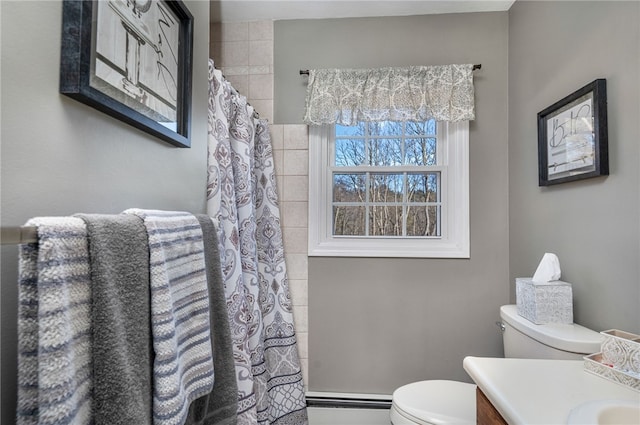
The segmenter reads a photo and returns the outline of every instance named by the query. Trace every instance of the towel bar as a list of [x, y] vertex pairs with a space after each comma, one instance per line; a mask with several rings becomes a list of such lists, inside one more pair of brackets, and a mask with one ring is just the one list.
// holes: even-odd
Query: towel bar
[[4, 227], [0, 228], [0, 241], [1, 245], [11, 245], [29, 243], [34, 243], [38, 241], [37, 236], [37, 228], [34, 226], [23, 226], [19, 227]]

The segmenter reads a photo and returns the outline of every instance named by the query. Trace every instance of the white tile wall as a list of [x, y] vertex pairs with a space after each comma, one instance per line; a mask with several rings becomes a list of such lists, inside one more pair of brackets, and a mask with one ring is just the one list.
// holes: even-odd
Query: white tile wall
[[[270, 125], [280, 203], [281, 220], [285, 249], [285, 259], [287, 266], [299, 352], [305, 384], [308, 389], [308, 249], [307, 245], [308, 207], [308, 127], [304, 125]], [[213, 24], [211, 28], [210, 52], [216, 65], [239, 92], [247, 96], [249, 102], [263, 118], [273, 122], [273, 21], [268, 21]]]
[[222, 42], [221, 49], [222, 56], [220, 62], [225, 64], [228, 67], [245, 65], [249, 65], [249, 44], [245, 41]]
[[272, 74], [249, 74], [249, 97], [252, 99], [256, 99], [271, 100], [273, 103], [273, 78]]
[[249, 43], [249, 53], [248, 64], [251, 66], [273, 66], [273, 40], [251, 40]]
[[281, 203], [280, 208], [281, 216], [281, 220], [286, 227], [294, 227], [298, 226], [307, 230], [308, 222], [308, 201], [290, 201]]
[[308, 150], [308, 125], [285, 125], [283, 131], [283, 135], [284, 139], [285, 149], [293, 149]]
[[307, 281], [304, 279], [290, 279], [289, 284], [292, 301], [294, 305], [306, 305], [308, 297]]
[[284, 133], [283, 125], [270, 124], [270, 129], [272, 141], [272, 145], [273, 149], [277, 149], [282, 150], [284, 146], [283, 132]]
[[304, 254], [307, 250], [307, 229], [298, 227], [287, 227], [286, 233], [284, 235], [284, 243], [286, 251], [292, 253], [300, 253]]
[[308, 176], [308, 152], [305, 150], [298, 150], [284, 149], [284, 176]]
[[221, 40], [215, 40], [218, 41], [225, 42], [225, 43], [237, 41], [245, 41], [249, 40], [249, 28], [250, 26], [248, 22], [240, 22], [238, 23], [227, 23], [217, 24], [220, 28]]
[[[285, 261], [286, 261], [289, 279], [302, 280], [308, 280], [308, 258], [306, 254], [288, 253], [285, 248]], [[284, 228], [285, 234], [287, 228]], [[304, 304], [305, 307], [308, 304]]]
[[255, 21], [248, 23], [250, 38], [252, 40], [273, 40], [274, 31], [273, 22], [271, 21]]

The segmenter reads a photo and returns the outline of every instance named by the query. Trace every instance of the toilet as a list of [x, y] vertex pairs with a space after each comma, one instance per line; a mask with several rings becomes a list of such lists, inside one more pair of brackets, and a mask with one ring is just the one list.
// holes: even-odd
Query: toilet
[[[537, 325], [517, 314], [516, 305], [505, 305], [500, 308], [501, 322], [497, 323], [502, 331], [505, 357], [516, 358], [554, 359], [577, 360], [586, 355], [598, 352], [603, 338], [599, 333], [576, 324], [555, 324]], [[408, 384], [396, 389], [393, 394], [390, 415], [392, 425], [417, 425], [476, 424], [476, 386], [468, 383], [442, 380], [428, 380]]]

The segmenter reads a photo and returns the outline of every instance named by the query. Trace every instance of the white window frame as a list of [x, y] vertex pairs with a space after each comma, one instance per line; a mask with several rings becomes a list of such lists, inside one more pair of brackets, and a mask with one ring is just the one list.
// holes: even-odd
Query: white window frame
[[309, 213], [308, 256], [361, 257], [401, 257], [424, 258], [470, 258], [469, 215], [469, 139], [468, 120], [454, 123], [438, 123], [438, 146], [445, 146], [443, 154], [439, 156], [438, 165], [431, 167], [434, 171], [440, 172], [442, 208], [441, 237], [351, 237], [345, 236], [333, 237], [332, 232], [332, 203], [333, 183], [330, 165], [331, 154], [335, 139], [335, 131], [333, 125], [309, 126]]

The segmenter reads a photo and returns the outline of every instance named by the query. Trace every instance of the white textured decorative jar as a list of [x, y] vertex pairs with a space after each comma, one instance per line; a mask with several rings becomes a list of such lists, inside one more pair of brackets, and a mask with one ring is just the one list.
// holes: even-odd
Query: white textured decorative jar
[[572, 288], [571, 284], [563, 281], [539, 282], [535, 282], [530, 278], [516, 278], [516, 302], [518, 314], [536, 324], [546, 324], [555, 323], [568, 324], [573, 323], [573, 305]]

